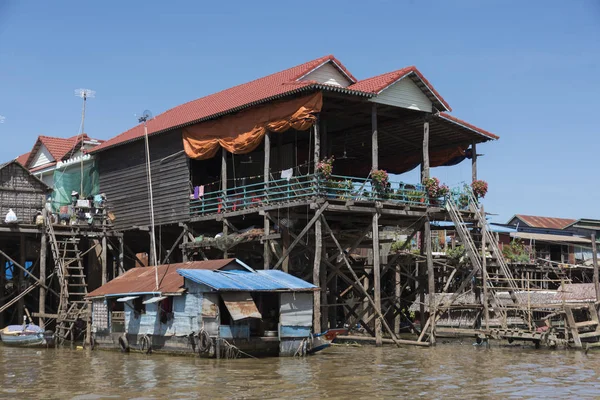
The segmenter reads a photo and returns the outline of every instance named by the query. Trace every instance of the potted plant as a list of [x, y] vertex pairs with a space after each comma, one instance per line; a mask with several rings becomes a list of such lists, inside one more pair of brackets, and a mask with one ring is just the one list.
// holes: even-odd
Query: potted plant
[[423, 184], [428, 195], [430, 200], [430, 204], [437, 204], [439, 199], [446, 197], [449, 193], [449, 187], [444, 184], [440, 185], [439, 178], [434, 177], [424, 179]]
[[472, 182], [471, 187], [473, 193], [477, 199], [481, 199], [484, 198], [487, 193], [488, 189], [488, 183], [482, 180], [476, 180]]
[[334, 156], [332, 156], [328, 158], [325, 158], [317, 163], [316, 170], [316, 174], [320, 177], [326, 180], [329, 180], [332, 174], [333, 170]]
[[388, 173], [384, 170], [373, 170], [371, 174], [371, 180], [373, 188], [377, 195], [381, 199], [387, 199], [390, 188], [389, 177]]

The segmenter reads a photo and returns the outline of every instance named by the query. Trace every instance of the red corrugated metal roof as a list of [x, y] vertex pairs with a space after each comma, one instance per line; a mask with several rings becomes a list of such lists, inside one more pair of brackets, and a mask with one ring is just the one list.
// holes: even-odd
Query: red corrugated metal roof
[[86, 133], [82, 135], [78, 135], [68, 138], [51, 137], [40, 135], [37, 140], [24, 165], [29, 165], [37, 154], [40, 147], [43, 145], [48, 149], [48, 151], [55, 161], [60, 161], [71, 152], [75, 149], [75, 152], [78, 145], [84, 140], [90, 140]]
[[412, 74], [422, 81], [436, 101], [444, 107], [446, 111], [451, 111], [451, 107], [449, 105], [415, 66], [411, 66], [402, 69], [386, 73], [366, 79], [361, 80], [354, 84], [349, 86], [348, 89], [373, 93], [377, 94], [395, 82]]
[[439, 117], [450, 121], [456, 123], [483, 135], [490, 138], [496, 140], [500, 138], [498, 136], [464, 121], [446, 113], [443, 112], [439, 114]]
[[116, 278], [88, 294], [87, 297], [98, 297], [110, 295], [116, 295], [132, 293], [150, 293], [154, 292], [167, 293], [176, 293], [180, 291], [184, 283], [184, 278], [177, 273], [177, 269], [193, 269], [216, 270], [220, 269], [236, 261], [235, 257], [227, 259], [189, 262], [157, 266], [159, 283], [159, 289], [156, 290], [155, 267], [139, 267], [128, 270], [126, 273]]
[[16, 160], [18, 162], [23, 166], [25, 166], [29, 157], [30, 153], [30, 152], [23, 154], [17, 157]]
[[[217, 116], [232, 110], [281, 95], [290, 94], [315, 83], [310, 81], [296, 81], [327, 61], [333, 61], [334, 65], [339, 68], [350, 78], [355, 81], [355, 79], [339, 61], [331, 54], [277, 73], [212, 94], [207, 96], [175, 107], [159, 115], [147, 122], [148, 134], [153, 134], [208, 118]], [[99, 151], [143, 137], [144, 133], [143, 125], [140, 124], [94, 148], [90, 153]]]
[[578, 220], [573, 219], [557, 218], [552, 217], [534, 216], [518, 214], [512, 218], [517, 218], [530, 227], [550, 229], [563, 229], [577, 221]]

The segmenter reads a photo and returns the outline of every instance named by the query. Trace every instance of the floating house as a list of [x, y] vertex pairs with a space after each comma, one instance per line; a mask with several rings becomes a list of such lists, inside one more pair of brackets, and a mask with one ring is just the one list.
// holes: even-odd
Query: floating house
[[313, 294], [318, 287], [279, 270], [254, 270], [238, 259], [229, 259], [191, 262], [132, 269], [87, 295], [92, 303], [92, 334], [95, 345], [101, 348], [129, 349], [178, 353], [196, 353], [206, 356], [225, 356], [242, 352], [254, 355], [294, 355], [299, 351], [306, 354], [312, 330], [313, 306]]

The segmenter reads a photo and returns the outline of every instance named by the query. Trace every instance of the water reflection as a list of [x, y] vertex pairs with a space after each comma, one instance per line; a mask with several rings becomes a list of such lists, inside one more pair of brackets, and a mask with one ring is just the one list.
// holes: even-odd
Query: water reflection
[[229, 360], [208, 360], [190, 357], [132, 354], [99, 351], [91, 352], [64, 349], [41, 351], [0, 347], [0, 398], [26, 398], [94, 400], [115, 398], [138, 399], [245, 398], [404, 398], [462, 398], [469, 397], [486, 398], [523, 397], [527, 398], [594, 397], [600, 395], [600, 353], [585, 353], [572, 351], [538, 351], [527, 348], [481, 348], [466, 344], [439, 345], [435, 348], [386, 348], [337, 346], [316, 356], [303, 359], [283, 358]]

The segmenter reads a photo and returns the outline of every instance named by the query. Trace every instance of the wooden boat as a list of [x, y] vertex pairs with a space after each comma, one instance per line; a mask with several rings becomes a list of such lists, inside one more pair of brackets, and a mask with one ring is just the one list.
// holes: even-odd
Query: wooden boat
[[10, 325], [1, 330], [0, 331], [0, 337], [4, 345], [19, 347], [46, 347], [54, 345], [54, 336], [52, 331], [45, 331], [37, 325], [31, 324], [26, 325]]
[[344, 328], [337, 328], [335, 329], [330, 329], [322, 333], [316, 334], [311, 336], [310, 340], [310, 344], [308, 350], [307, 349], [308, 354], [313, 354], [326, 348], [331, 346], [334, 341], [338, 335], [345, 335], [348, 333], [348, 329]]

